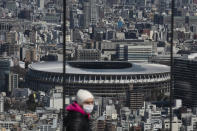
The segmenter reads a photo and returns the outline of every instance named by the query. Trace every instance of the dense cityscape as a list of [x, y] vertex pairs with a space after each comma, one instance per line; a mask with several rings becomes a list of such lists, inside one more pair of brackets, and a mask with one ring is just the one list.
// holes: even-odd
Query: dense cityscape
[[[90, 91], [95, 97], [94, 104], [94, 109], [91, 114], [90, 123], [92, 131], [171, 131], [197, 131], [197, 16], [197, 0], [175, 0], [174, 11], [171, 10], [172, 5], [171, 0], [66, 0], [66, 7], [63, 7], [63, 0], [0, 0], [0, 131], [63, 131], [63, 118], [62, 113], [66, 106], [76, 101], [75, 95], [79, 89], [85, 89]], [[65, 107], [63, 107], [63, 61], [66, 60], [65, 95]], [[174, 17], [174, 30], [172, 39], [171, 24], [171, 18], [172, 12]], [[173, 38], [173, 65], [171, 68], [171, 41]], [[66, 42], [66, 56], [63, 55], [63, 50], [64, 38]], [[66, 22], [66, 36], [63, 36], [63, 23]], [[173, 106], [171, 106], [170, 99], [170, 92], [173, 97]], [[66, 9], [65, 22], [63, 19], [63, 9]], [[173, 71], [173, 77], [171, 77], [171, 71]]]

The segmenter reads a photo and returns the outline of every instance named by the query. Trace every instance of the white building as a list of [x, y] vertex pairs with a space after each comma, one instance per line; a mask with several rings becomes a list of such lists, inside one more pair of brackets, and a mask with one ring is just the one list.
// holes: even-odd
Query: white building
[[124, 43], [125, 42], [119, 42], [119, 44], [117, 44], [116, 51], [117, 54], [116, 55], [118, 60], [121, 60], [135, 62], [148, 62], [149, 58], [155, 55], [156, 55], [156, 51], [155, 44], [156, 43], [145, 40], [131, 40], [129, 41], [128, 39], [128, 41]]
[[44, 8], [44, 4], [45, 0], [38, 0], [37, 3], [38, 1], [38, 5], [41, 10], [45, 9]]
[[4, 98], [1, 94], [0, 97], [0, 112], [4, 112]]
[[114, 105], [107, 105], [106, 108], [106, 118], [113, 119], [117, 119], [117, 112]]
[[50, 97], [50, 107], [53, 108], [57, 109], [58, 110], [62, 109], [63, 102], [62, 98], [62, 94], [60, 93], [54, 93], [52, 97]]
[[[177, 118], [178, 117], [173, 117], [172, 122], [172, 131], [179, 131], [181, 126], [182, 126], [182, 121]], [[170, 120], [169, 119], [165, 119], [164, 122], [164, 127], [165, 129], [169, 129], [170, 127]]]
[[[51, 97], [50, 96], [49, 107], [54, 108], [58, 110], [62, 109], [63, 103], [62, 93], [53, 93]], [[68, 105], [74, 101], [76, 99], [73, 97], [70, 98], [66, 97], [65, 100], [65, 104]]]
[[19, 79], [18, 74], [16, 74], [10, 73], [9, 76], [9, 91], [12, 91], [14, 88], [18, 88], [18, 83]]

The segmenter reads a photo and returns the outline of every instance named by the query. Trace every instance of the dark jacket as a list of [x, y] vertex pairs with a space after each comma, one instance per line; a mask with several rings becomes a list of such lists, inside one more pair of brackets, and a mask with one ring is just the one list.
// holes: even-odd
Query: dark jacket
[[65, 123], [66, 127], [66, 131], [90, 131], [89, 124], [89, 122], [88, 115], [81, 114], [80, 112], [73, 111], [69, 111], [67, 116], [66, 119]]
[[67, 112], [68, 110], [67, 116], [65, 118], [64, 123], [65, 121], [64, 125], [66, 126], [66, 131], [90, 131], [89, 116], [89, 115], [85, 113], [81, 107], [80, 107], [76, 102], [72, 104], [67, 107]]

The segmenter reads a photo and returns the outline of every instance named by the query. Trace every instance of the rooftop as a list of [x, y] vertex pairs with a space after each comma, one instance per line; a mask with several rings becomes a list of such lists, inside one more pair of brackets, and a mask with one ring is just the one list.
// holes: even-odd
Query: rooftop
[[[140, 63], [120, 62], [67, 62], [66, 65], [66, 73], [71, 74], [93, 74], [98, 75], [102, 74], [117, 75], [121, 74], [122, 75], [143, 74], [152, 74], [159, 73], [170, 72], [170, 67], [165, 65], [157, 64]], [[63, 71], [63, 66], [62, 62], [37, 62], [39, 63], [34, 63], [30, 65], [29, 64], [29, 69], [38, 71], [47, 72], [58, 73], [62, 73]]]

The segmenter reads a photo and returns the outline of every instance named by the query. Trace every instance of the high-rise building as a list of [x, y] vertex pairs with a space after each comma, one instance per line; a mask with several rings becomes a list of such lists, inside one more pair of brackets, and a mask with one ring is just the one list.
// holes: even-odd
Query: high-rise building
[[95, 49], [80, 49], [76, 51], [76, 59], [82, 61], [93, 61], [97, 60], [97, 61], [101, 59], [101, 52], [99, 50]]
[[15, 1], [11, 1], [7, 0], [9, 1], [5, 1], [5, 7], [10, 10], [14, 10], [13, 11], [17, 8], [17, 5]]
[[159, 4], [159, 8], [161, 13], [165, 12], [166, 8], [167, 4], [166, 6], [166, 1], [164, 0], [160, 0]]
[[87, 1], [83, 3], [84, 9], [84, 25], [85, 27], [89, 27], [90, 23], [90, 13], [91, 15], [90, 8], [90, 2]]
[[187, 57], [189, 58], [178, 58], [174, 59], [174, 79], [174, 99], [181, 99], [183, 103], [183, 106], [192, 107], [197, 107], [197, 67], [197, 57], [193, 57], [193, 55], [191, 55]]
[[96, 24], [98, 20], [98, 11], [97, 0], [88, 0], [83, 3], [84, 9], [84, 25], [85, 27], [89, 27], [91, 25], [96, 25]]
[[9, 76], [9, 87], [8, 91], [12, 91], [14, 88], [18, 88], [18, 74], [16, 74], [10, 73]]
[[102, 116], [98, 118], [96, 126], [96, 131], [104, 131], [105, 130], [106, 122], [105, 118], [106, 117]]
[[133, 85], [130, 85], [129, 90], [129, 98], [128, 96], [129, 100], [129, 106], [131, 110], [136, 110], [142, 108], [144, 101], [144, 95], [141, 91], [140, 93], [140, 90], [133, 90]]
[[7, 92], [8, 84], [10, 69], [10, 61], [8, 59], [4, 58], [0, 58], [0, 91], [3, 92], [1, 91], [6, 92]]
[[6, 43], [4, 44], [0, 44], [0, 55], [4, 54], [5, 52], [7, 55], [8, 56], [19, 56], [19, 45]]
[[25, 60], [29, 62], [36, 61], [39, 59], [37, 55], [36, 47], [24, 47], [20, 48], [20, 59], [22, 60], [27, 59]]
[[6, 35], [6, 42], [12, 44], [16, 44], [17, 42], [17, 33], [15, 32], [7, 32]]
[[92, 0], [90, 1], [90, 5], [91, 9], [90, 7], [91, 14], [91, 18], [90, 19], [91, 25], [96, 25], [98, 18], [98, 13], [97, 4], [97, 0]]
[[154, 46], [150, 44], [146, 43], [148, 44], [143, 44], [144, 42], [143, 40], [139, 41], [141, 40], [135, 41], [134, 40], [132, 41], [128, 44], [118, 44], [116, 49], [117, 53], [116, 55], [118, 60], [122, 60], [136, 62], [147, 62], [150, 56], [151, 57], [154, 53]]
[[4, 112], [4, 98], [1, 94], [0, 97], [0, 113]]
[[12, 25], [11, 24], [6, 22], [7, 21], [1, 21], [0, 24], [0, 30], [1, 32], [10, 31]]
[[37, 0], [37, 4], [40, 9], [44, 9], [44, 4], [45, 0]]

